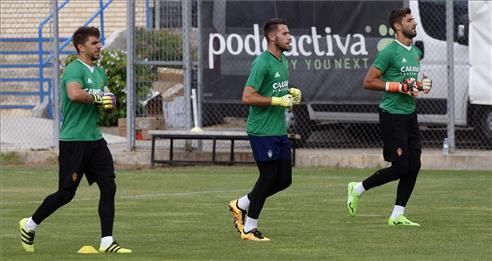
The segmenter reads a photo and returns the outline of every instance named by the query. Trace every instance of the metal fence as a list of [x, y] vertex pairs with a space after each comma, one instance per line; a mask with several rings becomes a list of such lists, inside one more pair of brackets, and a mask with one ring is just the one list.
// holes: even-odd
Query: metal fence
[[[450, 6], [447, 1], [250, 1], [204, 0], [181, 1], [175, 0], [138, 0], [125, 2], [127, 18], [123, 30], [130, 37], [114, 38], [107, 47], [125, 49], [128, 56], [125, 106], [127, 119], [119, 122], [126, 124], [127, 146], [132, 150], [138, 145], [149, 146], [137, 140], [147, 138], [140, 125], [142, 117], [151, 117], [162, 123], [154, 128], [175, 129], [190, 129], [196, 123], [202, 128], [227, 129], [244, 129], [248, 108], [240, 104], [241, 94], [253, 59], [264, 50], [262, 31], [262, 24], [270, 17], [286, 17], [294, 40], [295, 50], [286, 53], [289, 63], [290, 75], [289, 84], [303, 90], [303, 102], [286, 115], [291, 131], [302, 135], [301, 146], [307, 148], [381, 148], [382, 144], [377, 114], [378, 101], [383, 93], [363, 90], [362, 80], [379, 50], [394, 38], [394, 33], [387, 24], [389, 10], [409, 6], [418, 24], [415, 44], [425, 51], [421, 63], [421, 71], [430, 74], [435, 86], [430, 94], [417, 96], [417, 107], [425, 148], [441, 148], [445, 138], [449, 137], [451, 149], [492, 149], [492, 110], [490, 105], [476, 105], [469, 102], [468, 69], [468, 1], [456, 1]], [[193, 119], [192, 92], [197, 93], [197, 118]]]
[[[23, 148], [36, 148], [41, 147], [46, 143], [50, 144], [54, 141], [52, 136], [42, 135], [41, 133], [53, 134], [53, 125], [52, 121], [45, 119], [53, 111], [49, 111], [50, 94], [52, 90], [52, 83], [48, 77], [40, 81], [38, 76], [43, 73], [47, 75], [51, 73], [51, 68], [44, 67], [38, 68], [39, 62], [51, 54], [51, 50], [53, 35], [49, 18], [51, 6], [49, 2], [31, 2], [19, 4], [15, 1], [1, 1], [0, 8], [2, 13], [0, 35], [0, 71], [1, 129], [2, 147]], [[34, 123], [34, 128], [25, 128], [29, 123]], [[33, 119], [32, 115], [40, 117]]]
[[[160, 33], [166, 40], [156, 45], [160, 47], [166, 46], [159, 57], [137, 61], [136, 66], [146, 65], [153, 68], [152, 89], [165, 90], [166, 72], [184, 68], [186, 51], [179, 62], [165, 55], [176, 48], [170, 46], [174, 33], [181, 34], [184, 43], [191, 43], [189, 56], [194, 57], [196, 52], [198, 61], [192, 70], [183, 69], [184, 77], [195, 78], [195, 67], [201, 80], [183, 88], [184, 96], [163, 103], [169, 105], [164, 110], [166, 128], [189, 128], [192, 124], [189, 97], [191, 88], [198, 88], [200, 108], [199, 121], [204, 128], [244, 128], [248, 108], [240, 104], [241, 93], [248, 74], [251, 62], [262, 49], [262, 25], [269, 17], [288, 17], [289, 27], [298, 49], [287, 53], [290, 69], [290, 84], [303, 90], [303, 103], [286, 115], [291, 131], [302, 135], [301, 146], [309, 148], [373, 148], [382, 146], [377, 113], [378, 103], [382, 93], [363, 90], [362, 81], [377, 52], [395, 36], [387, 22], [390, 10], [407, 6], [411, 8], [418, 23], [418, 35], [415, 39], [415, 44], [425, 51], [420, 70], [432, 76], [434, 86], [432, 93], [417, 98], [417, 109], [421, 126], [424, 148], [441, 148], [448, 135], [451, 149], [490, 149], [491, 139], [491, 106], [470, 104], [468, 97], [468, 19], [468, 1], [456, 1], [450, 6], [444, 1], [387, 1], [380, 3], [373, 1], [356, 2], [328, 1], [219, 1], [207, 0], [190, 2], [191, 12], [185, 13], [183, 1], [153, 1], [152, 22], [151, 34]], [[358, 53], [354, 38], [357, 33], [364, 38], [367, 49]], [[191, 20], [189, 31], [193, 32], [191, 39], [184, 32], [188, 30], [181, 21]], [[304, 44], [316, 41], [316, 37], [322, 40], [317, 47]], [[149, 48], [136, 44], [136, 53]], [[335, 53], [328, 58], [319, 56], [329, 52]], [[136, 87], [145, 85], [143, 80], [137, 81]], [[453, 36], [445, 30], [448, 23]], [[144, 41], [155, 46], [155, 40]], [[351, 53], [346, 52], [348, 47], [356, 50]], [[174, 122], [178, 119], [183, 121], [181, 125]], [[203, 39], [197, 42], [193, 37]], [[453, 15], [447, 15], [450, 9]], [[454, 114], [447, 113], [452, 109]]]

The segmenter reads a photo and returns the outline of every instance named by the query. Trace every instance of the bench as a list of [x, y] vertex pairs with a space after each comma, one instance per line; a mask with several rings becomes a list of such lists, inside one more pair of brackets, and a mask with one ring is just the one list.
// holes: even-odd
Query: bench
[[[149, 133], [152, 139], [151, 146], [151, 166], [153, 166], [157, 163], [166, 164], [182, 163], [186, 164], [201, 163], [224, 164], [232, 165], [238, 163], [254, 163], [254, 161], [236, 161], [234, 155], [235, 140], [249, 140], [247, 133], [243, 131], [217, 131], [207, 130], [200, 132], [194, 132], [187, 130], [150, 130]], [[174, 140], [212, 140], [212, 150], [211, 152], [212, 160], [178, 160], [174, 159]], [[165, 160], [159, 160], [155, 158], [156, 142], [159, 139], [167, 139], [170, 141], [169, 150], [169, 159]], [[218, 161], [216, 158], [217, 148], [216, 150], [217, 140], [230, 140], [230, 152], [228, 161]], [[300, 136], [296, 134], [289, 134], [289, 140], [291, 140], [292, 148], [292, 163], [294, 167], [295, 165], [296, 140], [300, 139]]]

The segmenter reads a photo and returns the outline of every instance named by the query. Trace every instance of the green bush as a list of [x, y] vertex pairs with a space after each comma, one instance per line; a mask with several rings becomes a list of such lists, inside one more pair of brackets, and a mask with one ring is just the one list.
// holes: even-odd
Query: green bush
[[[126, 61], [127, 57], [124, 51], [116, 50], [102, 50], [102, 56], [96, 63], [96, 65], [104, 69], [107, 75], [109, 84], [109, 88], [116, 98], [116, 105], [114, 110], [101, 112], [99, 122], [100, 126], [117, 126], [117, 119], [126, 117], [126, 102], [127, 98], [126, 79]], [[150, 86], [142, 86], [137, 89], [137, 101], [144, 99], [148, 95]], [[65, 66], [77, 58], [77, 55], [69, 55], [65, 61]], [[140, 69], [139, 73], [148, 75], [152, 73], [151, 71], [141, 71]]]
[[176, 32], [160, 30], [147, 30], [144, 28], [139, 28], [135, 31], [136, 41], [135, 40], [136, 48], [136, 55], [138, 60], [159, 61], [182, 61], [182, 43], [180, 34]]
[[[99, 121], [100, 126], [116, 126], [118, 118], [126, 117], [126, 101], [127, 97], [126, 88], [126, 71], [127, 67], [126, 62], [127, 57], [125, 52], [118, 50], [109, 50], [103, 49], [101, 58], [95, 63], [104, 69], [108, 77], [109, 84], [109, 88], [115, 95], [117, 102], [114, 110], [101, 113]], [[144, 28], [137, 28], [135, 33], [136, 55], [136, 60], [157, 61], [182, 61], [182, 43], [180, 34], [178, 32], [158, 30], [147, 30]], [[157, 76], [157, 65], [144, 65], [140, 64], [135, 66], [136, 94], [136, 115], [143, 115], [143, 109], [140, 102], [148, 98], [152, 87], [152, 82], [156, 80]], [[69, 55], [65, 61], [65, 66], [78, 57], [75, 55]], [[196, 50], [193, 51], [193, 57], [196, 57]]]
[[24, 161], [24, 159], [22, 155], [17, 152], [13, 151], [9, 152], [0, 152], [0, 162], [2, 165], [15, 164], [22, 164]]

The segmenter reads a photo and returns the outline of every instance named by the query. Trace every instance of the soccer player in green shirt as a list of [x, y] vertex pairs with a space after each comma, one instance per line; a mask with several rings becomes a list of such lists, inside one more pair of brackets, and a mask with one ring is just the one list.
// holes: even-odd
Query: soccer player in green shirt
[[[107, 89], [108, 79], [103, 69], [93, 63], [101, 57], [101, 50], [100, 31], [94, 27], [80, 27], [74, 32], [72, 41], [78, 53], [77, 59], [70, 63], [66, 68], [63, 75], [61, 90], [61, 97], [63, 120], [60, 131], [59, 152], [59, 175], [58, 190], [54, 193], [47, 196], [31, 217], [22, 219], [19, 223], [19, 227], [22, 246], [26, 252], [34, 252], [34, 238], [37, 227], [49, 216], [59, 208], [71, 201], [84, 174], [91, 186], [95, 181], [100, 189], [99, 212], [101, 231], [101, 240], [99, 252], [132, 253], [130, 249], [122, 248], [112, 237], [115, 208], [114, 201], [116, 190], [114, 167], [112, 156], [97, 124], [100, 112], [113, 109], [116, 100], [113, 94]], [[83, 222], [82, 218], [69, 221], [75, 225]]]
[[432, 81], [425, 74], [421, 81], [417, 81], [420, 65], [421, 51], [412, 44], [412, 40], [416, 35], [416, 23], [409, 8], [391, 11], [389, 22], [396, 35], [396, 39], [382, 50], [378, 54], [373, 64], [368, 71], [363, 83], [365, 89], [380, 91], [384, 91], [382, 99], [379, 105], [379, 118], [384, 146], [383, 151], [384, 159], [392, 163], [390, 167], [381, 169], [361, 182], [352, 182], [348, 184], [347, 208], [350, 215], [354, 217], [357, 213], [360, 198], [366, 191], [395, 180], [399, 180], [395, 205], [388, 221], [388, 225], [416, 226], [420, 225], [407, 219], [404, 214], [405, 208], [413, 190], [421, 165], [421, 136], [417, 119], [415, 99], [420, 90], [427, 94], [432, 86]]
[[290, 186], [292, 179], [291, 145], [287, 135], [287, 129], [285, 119], [285, 109], [299, 103], [301, 99], [301, 90], [294, 88], [289, 88], [288, 77], [288, 62], [282, 52], [290, 50], [291, 36], [285, 20], [276, 18], [268, 21], [264, 26], [264, 35], [268, 43], [268, 48], [253, 61], [248, 79], [244, 88], [242, 98], [242, 103], [249, 106], [249, 111], [246, 129], [257, 165], [260, 173], [257, 181], [251, 192], [228, 203], [233, 216], [235, 228], [240, 232], [241, 239], [257, 241], [270, 241], [257, 228], [258, 219], [266, 198]]

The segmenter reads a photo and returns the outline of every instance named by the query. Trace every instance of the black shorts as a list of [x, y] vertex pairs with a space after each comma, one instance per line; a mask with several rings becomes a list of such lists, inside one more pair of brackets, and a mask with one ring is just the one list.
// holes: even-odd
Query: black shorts
[[250, 144], [252, 149], [255, 161], [258, 162], [278, 160], [291, 160], [291, 145], [287, 135], [277, 136], [257, 136], [249, 135]]
[[393, 114], [379, 108], [379, 118], [384, 146], [383, 151], [384, 160], [389, 162], [398, 161], [403, 159], [407, 159], [409, 150], [416, 150], [421, 151], [421, 136], [416, 111], [409, 115]]
[[114, 168], [112, 155], [108, 148], [105, 139], [94, 141], [59, 141], [59, 189], [64, 188], [70, 188], [79, 184], [82, 177], [85, 174], [90, 185], [101, 177], [110, 176], [115, 177]]

